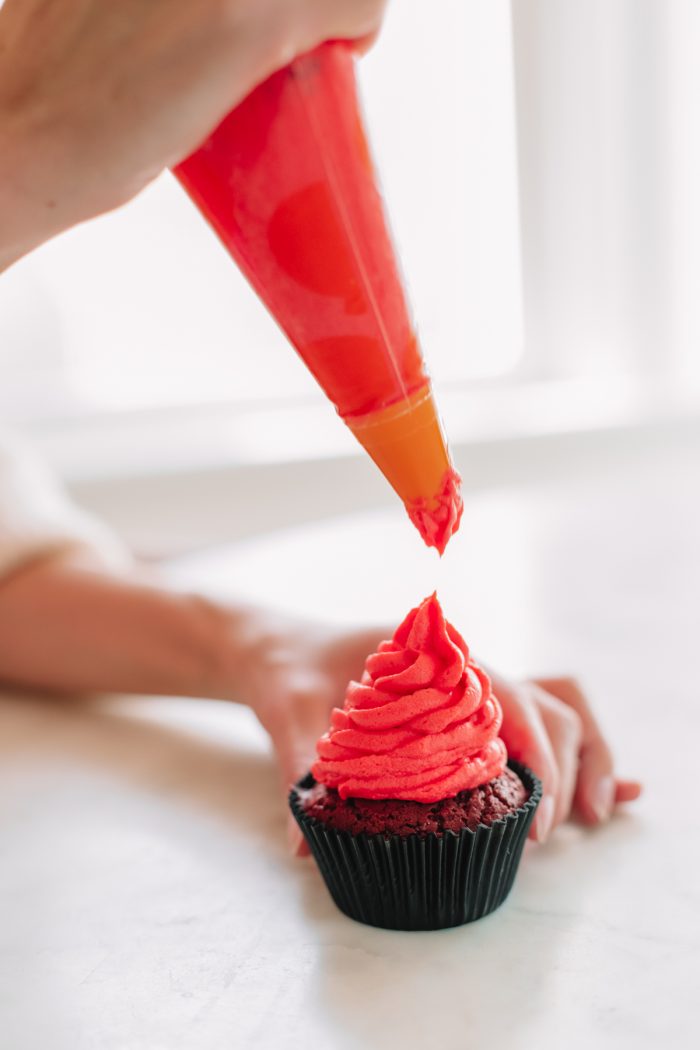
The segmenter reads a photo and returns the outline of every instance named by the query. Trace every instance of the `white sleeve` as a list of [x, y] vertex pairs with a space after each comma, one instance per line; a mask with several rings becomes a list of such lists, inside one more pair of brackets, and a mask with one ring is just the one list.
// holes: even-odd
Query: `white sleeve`
[[107, 568], [120, 568], [129, 564], [130, 558], [127, 549], [106, 526], [73, 504], [58, 481], [41, 461], [24, 444], [0, 432], [0, 577], [36, 558], [55, 552], [86, 549], [95, 553]]

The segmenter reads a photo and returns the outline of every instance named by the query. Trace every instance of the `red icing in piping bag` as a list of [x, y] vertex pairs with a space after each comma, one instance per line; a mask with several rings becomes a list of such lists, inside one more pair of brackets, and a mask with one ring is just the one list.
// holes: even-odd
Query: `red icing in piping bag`
[[398, 493], [426, 543], [442, 551], [458, 525], [462, 507], [458, 477], [452, 465], [410, 316], [359, 110], [352, 52], [347, 44], [333, 42], [303, 56], [258, 87], [218, 127], [204, 145], [175, 169], [175, 173], [202, 211], [348, 426]]
[[445, 799], [485, 783], [503, 773], [508, 755], [499, 734], [503, 715], [487, 675], [471, 658], [463, 638], [445, 619], [435, 593], [410, 612], [391, 640], [382, 642], [366, 662], [361, 682], [350, 682], [343, 708], [333, 710], [330, 729], [317, 743], [318, 758], [311, 770], [317, 781], [337, 790], [342, 798], [401, 799], [429, 803]]

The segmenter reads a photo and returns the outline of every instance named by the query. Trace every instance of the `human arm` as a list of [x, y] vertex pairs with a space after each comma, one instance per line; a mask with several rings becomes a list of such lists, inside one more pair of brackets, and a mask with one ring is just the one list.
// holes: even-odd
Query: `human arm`
[[[85, 551], [37, 560], [0, 581], [0, 681], [66, 693], [116, 692], [191, 696], [235, 700], [248, 704], [268, 731], [276, 751], [284, 788], [308, 769], [317, 739], [327, 728], [329, 713], [342, 695], [348, 679], [359, 675], [366, 654], [374, 649], [382, 632], [370, 629], [350, 631], [304, 622], [250, 605], [217, 602], [203, 596], [172, 591], [161, 583], [146, 582], [137, 571], [107, 572]], [[544, 796], [532, 834], [541, 842], [575, 810], [589, 825], [607, 821], [617, 803], [634, 800], [640, 793], [639, 783], [616, 777], [610, 750], [580, 688], [570, 678], [513, 684], [493, 675], [494, 689], [504, 710], [503, 736], [511, 754], [532, 767], [544, 781]]]
[[[342, 700], [348, 680], [359, 677], [366, 657], [390, 631], [338, 629], [235, 601], [219, 602], [205, 596], [173, 590], [156, 577], [148, 578], [110, 531], [72, 504], [51, 474], [26, 448], [10, 440], [0, 444], [0, 682], [70, 693], [125, 692], [209, 697], [239, 701], [251, 707], [271, 736], [285, 788], [309, 767], [318, 737], [327, 729], [330, 710]], [[580, 688], [567, 678], [513, 684], [492, 673], [494, 690], [505, 712], [502, 733], [511, 754], [539, 773], [551, 805], [540, 804], [533, 834], [541, 840], [574, 809], [590, 824], [606, 820], [615, 803], [632, 800], [639, 794], [639, 784], [616, 777], [610, 750]]]
[[[128, 693], [143, 695], [175, 695], [236, 701], [249, 705], [269, 733], [275, 750], [284, 796], [292, 780], [307, 769], [316, 740], [327, 727], [328, 714], [379, 638], [375, 629], [349, 631], [300, 620], [245, 603], [215, 601], [200, 594], [179, 592], [135, 569], [106, 570], [97, 550], [81, 547], [32, 560], [0, 579], [0, 685], [42, 690], [57, 695]], [[298, 853], [297, 826], [290, 821], [291, 852]]]

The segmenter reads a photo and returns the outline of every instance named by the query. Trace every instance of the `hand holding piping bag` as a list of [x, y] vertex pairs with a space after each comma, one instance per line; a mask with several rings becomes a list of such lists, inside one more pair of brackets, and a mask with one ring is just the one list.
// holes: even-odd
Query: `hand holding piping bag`
[[195, 149], [234, 106], [271, 73], [328, 39], [349, 39], [359, 51], [370, 45], [381, 23], [386, 0], [142, 0], [50, 0], [6, 0], [0, 11], [0, 272], [17, 259], [62, 231], [127, 202], [163, 171]]

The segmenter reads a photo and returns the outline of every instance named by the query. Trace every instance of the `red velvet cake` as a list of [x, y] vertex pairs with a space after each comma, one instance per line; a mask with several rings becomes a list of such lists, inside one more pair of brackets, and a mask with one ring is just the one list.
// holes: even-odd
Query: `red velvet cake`
[[299, 793], [303, 810], [310, 817], [338, 830], [356, 835], [361, 833], [404, 836], [452, 833], [457, 834], [464, 829], [476, 830], [479, 824], [487, 826], [515, 811], [525, 803], [529, 793], [516, 773], [507, 768], [503, 773], [486, 784], [458, 794], [452, 798], [429, 803], [401, 800], [375, 800], [355, 798], [342, 799], [336, 791], [319, 784]]

